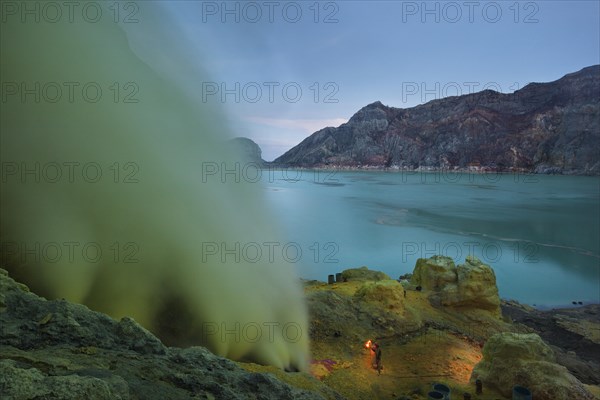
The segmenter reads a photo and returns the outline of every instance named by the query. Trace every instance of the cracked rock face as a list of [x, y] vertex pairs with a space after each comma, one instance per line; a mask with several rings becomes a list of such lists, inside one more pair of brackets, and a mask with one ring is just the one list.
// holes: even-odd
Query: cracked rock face
[[263, 399], [324, 399], [320, 394], [295, 388], [268, 374], [247, 372], [232, 361], [215, 355], [202, 347], [178, 348], [166, 347], [154, 336], [129, 317], [116, 321], [105, 315], [63, 300], [48, 301], [30, 292], [27, 287], [12, 280], [5, 270], [0, 269], [0, 394], [7, 399], [139, 399], [247, 399], [251, 395]]

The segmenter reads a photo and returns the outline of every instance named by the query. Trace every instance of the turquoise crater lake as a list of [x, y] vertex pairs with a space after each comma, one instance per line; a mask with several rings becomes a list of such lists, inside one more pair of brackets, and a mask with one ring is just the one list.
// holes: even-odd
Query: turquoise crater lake
[[393, 278], [413, 270], [417, 258], [441, 254], [453, 258], [456, 263], [462, 263], [467, 255], [473, 254], [494, 268], [501, 297], [539, 306], [565, 305], [575, 301], [600, 302], [600, 202], [599, 177], [530, 175], [526, 174], [484, 174], [433, 172], [329, 171], [293, 170], [264, 170], [261, 175], [269, 206], [280, 221], [289, 241], [303, 253], [292, 257], [302, 278], [326, 280], [328, 274], [363, 265], [385, 272]]

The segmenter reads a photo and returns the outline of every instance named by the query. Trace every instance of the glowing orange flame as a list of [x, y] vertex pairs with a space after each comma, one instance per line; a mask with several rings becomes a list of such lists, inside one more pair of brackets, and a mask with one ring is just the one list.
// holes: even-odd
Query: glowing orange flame
[[365, 348], [369, 349], [371, 346], [372, 342], [373, 341], [369, 340], [365, 343]]

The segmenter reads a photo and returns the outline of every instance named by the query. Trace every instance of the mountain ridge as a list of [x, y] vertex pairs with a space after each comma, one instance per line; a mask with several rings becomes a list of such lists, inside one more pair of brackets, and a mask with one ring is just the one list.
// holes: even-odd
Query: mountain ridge
[[406, 109], [387, 106], [378, 101], [368, 104], [359, 110], [345, 123], [336, 128], [326, 127], [314, 133], [272, 162], [278, 166], [314, 168], [437, 169], [495, 171], [525, 171], [537, 173], [556, 173], [590, 175], [600, 175], [600, 155], [597, 147], [600, 142], [600, 65], [594, 65], [566, 75], [555, 81], [544, 83], [533, 82], [509, 95], [490, 90], [438, 99]]

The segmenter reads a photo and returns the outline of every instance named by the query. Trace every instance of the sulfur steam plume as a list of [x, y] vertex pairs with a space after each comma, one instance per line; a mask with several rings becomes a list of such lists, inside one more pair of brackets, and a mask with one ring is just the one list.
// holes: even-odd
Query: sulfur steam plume
[[[1, 39], [2, 111], [1, 117], [2, 201], [1, 219], [2, 263], [15, 277], [47, 297], [83, 303], [116, 318], [130, 316], [172, 345], [205, 345], [219, 355], [292, 369], [307, 368], [308, 338], [306, 309], [291, 266], [280, 257], [284, 242], [272, 225], [257, 184], [232, 175], [206, 174], [206, 166], [235, 169], [236, 154], [230, 154], [226, 120], [219, 110], [188, 95], [166, 69], [156, 72], [132, 52], [126, 34], [113, 20], [113, 12], [105, 7], [103, 17], [92, 23], [81, 18], [81, 8], [75, 10], [72, 22], [67, 13], [57, 22], [37, 21], [30, 15], [23, 19], [22, 10], [3, 9]], [[181, 59], [168, 59], [173, 64], [189, 62], [183, 54]], [[141, 14], [138, 20], [152, 26]], [[27, 2], [9, 2], [21, 7]], [[90, 7], [87, 16], [95, 17]]]

